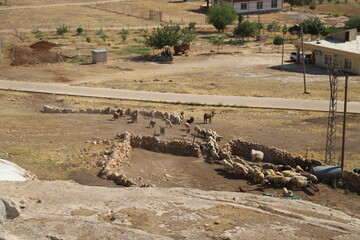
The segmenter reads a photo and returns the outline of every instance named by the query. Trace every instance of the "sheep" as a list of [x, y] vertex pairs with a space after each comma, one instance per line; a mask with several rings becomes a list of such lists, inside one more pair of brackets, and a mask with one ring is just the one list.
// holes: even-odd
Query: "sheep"
[[135, 121], [136, 123], [138, 119], [138, 111], [137, 110], [133, 112], [132, 112], [130, 116], [131, 120], [134, 124]]
[[213, 160], [218, 160], [219, 158], [219, 156], [214, 148], [213, 147], [210, 151], [210, 154]]
[[189, 123], [185, 123], [184, 126], [187, 128], [185, 129], [190, 129], [191, 127]]
[[126, 109], [124, 113], [124, 115], [129, 116], [130, 116], [131, 110], [132, 109]]
[[181, 111], [180, 115], [183, 120], [184, 118], [184, 111]]
[[238, 163], [234, 163], [233, 167], [236, 174], [244, 176], [248, 175], [248, 169], [243, 165]]
[[288, 190], [285, 186], [283, 189], [283, 196], [286, 196], [284, 197], [289, 196], [293, 196], [293, 192], [290, 190]]
[[353, 169], [353, 172], [359, 174], [360, 174], [360, 168], [357, 168]]
[[263, 173], [258, 171], [255, 171], [253, 175], [253, 178], [255, 182], [259, 182], [263, 180], [264, 180], [265, 177]]
[[119, 108], [117, 111], [113, 113], [113, 118], [116, 122], [121, 116], [120, 113], [121, 115], [121, 111]]
[[230, 173], [233, 172], [234, 169], [232, 164], [225, 160], [223, 160], [219, 162], [224, 166], [224, 167], [226, 171]]
[[306, 174], [308, 175], [304, 175], [307, 179], [313, 183], [317, 183], [318, 181], [318, 179], [315, 175], [311, 174]]
[[265, 177], [266, 181], [267, 179], [269, 183], [273, 183], [274, 181], [274, 175], [268, 175]]
[[187, 133], [185, 134], [190, 134], [191, 130], [190, 128], [187, 128], [185, 132]]
[[279, 185], [281, 184], [284, 177], [282, 176], [274, 176], [273, 179], [274, 184]]
[[165, 127], [161, 127], [160, 125], [159, 130], [161, 135], [165, 135]]
[[297, 186], [297, 182], [301, 181], [299, 182], [305, 181], [307, 182], [308, 181], [306, 177], [304, 176], [295, 176], [291, 178], [290, 183], [292, 186]]
[[198, 136], [200, 136], [201, 130], [202, 129], [198, 126], [195, 126], [194, 129], [195, 134]]
[[263, 179], [260, 185], [263, 187], [264, 187], [271, 184], [269, 181], [270, 180], [264, 179]]
[[150, 120], [149, 125], [149, 127], [154, 128], [156, 124], [156, 122], [152, 120]]
[[288, 186], [290, 184], [291, 178], [292, 177], [283, 177], [282, 181], [281, 182], [282, 185], [284, 186]]
[[203, 116], [204, 122], [204, 124], [207, 124], [209, 120], [209, 123], [211, 123], [211, 119], [214, 117], [215, 113], [214, 109], [213, 111], [212, 109], [211, 113], [204, 113], [204, 118]]
[[293, 186], [296, 188], [300, 189], [305, 187], [309, 184], [308, 180], [298, 180], [294, 182]]
[[163, 115], [163, 118], [166, 119], [170, 119], [170, 113], [169, 112], [165, 112]]
[[264, 153], [263, 152], [252, 149], [251, 152], [251, 157], [252, 161], [262, 161], [264, 157]]
[[299, 172], [297, 173], [302, 172], [305, 171], [298, 165], [297, 165], [294, 170], [296, 171], [294, 172]]
[[167, 126], [172, 128], [172, 124], [170, 120], [169, 119], [165, 119], [166, 126]]
[[296, 173], [290, 170], [285, 170], [281, 172], [283, 175], [283, 176], [288, 177], [292, 177], [296, 175]]
[[189, 124], [192, 124], [194, 122], [194, 118], [192, 115], [190, 118], [185, 121]]

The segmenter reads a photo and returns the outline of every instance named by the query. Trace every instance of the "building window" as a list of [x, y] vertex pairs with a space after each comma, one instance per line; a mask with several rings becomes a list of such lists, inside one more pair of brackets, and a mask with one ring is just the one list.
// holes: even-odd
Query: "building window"
[[332, 62], [332, 57], [329, 55], [325, 54], [325, 64], [331, 64]]
[[246, 10], [247, 8], [247, 3], [241, 3], [241, 10]]
[[277, 8], [277, 0], [272, 0], [271, 3], [271, 8]]
[[352, 65], [351, 67], [352, 63], [351, 59], [349, 59], [345, 58], [344, 64], [344, 68], [347, 69], [351, 69]]
[[257, 2], [257, 9], [263, 9], [263, 2]]

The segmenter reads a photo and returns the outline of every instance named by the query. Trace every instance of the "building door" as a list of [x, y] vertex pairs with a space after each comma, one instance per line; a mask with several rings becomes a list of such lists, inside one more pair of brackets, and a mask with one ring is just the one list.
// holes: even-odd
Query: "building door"
[[345, 41], [350, 41], [350, 33], [351, 32], [347, 31], [345, 33]]

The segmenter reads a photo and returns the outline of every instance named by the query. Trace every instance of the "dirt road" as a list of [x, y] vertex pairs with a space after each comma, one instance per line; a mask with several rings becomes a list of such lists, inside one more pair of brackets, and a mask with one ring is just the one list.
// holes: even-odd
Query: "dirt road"
[[[0, 89], [6, 89], [29, 92], [47, 93], [64, 95], [81, 96], [106, 98], [150, 101], [158, 102], [189, 103], [196, 103], [212, 105], [222, 105], [241, 106], [261, 108], [287, 109], [300, 110], [323, 111], [328, 111], [328, 101], [318, 100], [289, 99], [281, 98], [250, 97], [236, 96], [208, 95], [184, 94], [138, 91], [114, 89], [98, 88], [75, 86], [71, 86], [66, 84], [48, 83], [42, 83], [24, 82], [0, 80]], [[360, 113], [360, 102], [348, 102], [348, 112], [353, 113]], [[343, 108], [343, 102], [338, 101], [338, 108], [340, 112]]]

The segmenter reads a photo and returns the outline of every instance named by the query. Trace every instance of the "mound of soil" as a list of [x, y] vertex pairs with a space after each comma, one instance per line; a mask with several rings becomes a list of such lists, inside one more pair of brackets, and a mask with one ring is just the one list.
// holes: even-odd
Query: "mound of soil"
[[11, 65], [13, 66], [30, 65], [34, 65], [44, 63], [58, 63], [66, 61], [67, 57], [63, 55], [59, 52], [51, 51], [48, 50], [50, 49], [46, 49], [50, 47], [51, 43], [47, 44], [39, 44], [32, 48], [31, 46], [29, 47], [15, 47], [10, 50], [10, 58], [12, 62]]
[[41, 42], [37, 42], [34, 44], [30, 45], [30, 49], [31, 48], [38, 51], [48, 51], [53, 48], [57, 46], [58, 45], [50, 42], [44, 41], [39, 41]]

